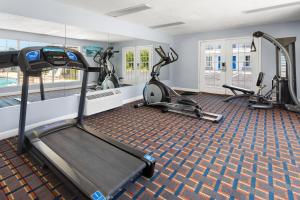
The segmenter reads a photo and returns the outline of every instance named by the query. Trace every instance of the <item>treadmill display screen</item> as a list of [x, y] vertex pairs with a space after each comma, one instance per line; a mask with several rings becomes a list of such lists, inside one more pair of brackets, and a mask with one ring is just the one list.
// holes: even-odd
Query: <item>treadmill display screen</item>
[[68, 50], [67, 54], [70, 60], [75, 61], [77, 61], [78, 60], [76, 55], [72, 52], [69, 52]]
[[64, 49], [56, 47], [45, 47], [47, 48], [43, 48], [43, 51], [42, 49], [46, 61], [47, 61], [51, 64], [55, 66], [62, 66], [66, 65], [69, 61], [70, 60]]
[[44, 54], [46, 52], [59, 52], [64, 53], [65, 52], [64, 49], [56, 47], [47, 47], [43, 48], [43, 50]]
[[26, 58], [28, 62], [30, 62], [39, 61], [40, 59], [40, 51], [38, 50], [34, 51], [31, 51], [27, 53], [26, 54]]

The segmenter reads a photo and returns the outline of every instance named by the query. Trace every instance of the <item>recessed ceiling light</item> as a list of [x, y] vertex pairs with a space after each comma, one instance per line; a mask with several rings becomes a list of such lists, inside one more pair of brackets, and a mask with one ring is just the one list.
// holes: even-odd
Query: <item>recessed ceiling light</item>
[[125, 15], [131, 14], [143, 11], [152, 8], [145, 4], [140, 4], [138, 5], [137, 5], [130, 7], [118, 10], [112, 11], [105, 14], [112, 17], [119, 17]]
[[293, 6], [298, 5], [300, 5], [300, 1], [296, 1], [298, 2], [294, 2], [283, 4], [281, 4], [273, 6], [266, 7], [255, 9], [243, 11], [243, 13], [249, 14], [252, 13], [260, 12], [265, 11], [276, 9], [280, 9], [281, 8]]
[[185, 24], [184, 22], [173, 22], [173, 23], [159, 24], [161, 25], [150, 26], [150, 28], [155, 29], [168, 27], [180, 25]]

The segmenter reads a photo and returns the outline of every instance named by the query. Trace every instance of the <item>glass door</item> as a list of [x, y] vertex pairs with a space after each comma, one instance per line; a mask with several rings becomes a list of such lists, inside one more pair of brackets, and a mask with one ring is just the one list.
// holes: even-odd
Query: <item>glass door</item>
[[126, 47], [122, 49], [123, 70], [123, 74], [124, 80], [122, 81], [126, 84], [136, 84], [143, 83], [147, 82], [150, 78], [150, 71], [153, 64], [153, 47], [151, 46], [138, 46], [134, 47]]
[[255, 90], [255, 86], [257, 77], [260, 70], [259, 69], [258, 59], [259, 47], [256, 53], [251, 53], [251, 46], [252, 38], [237, 38], [235, 39], [225, 39], [212, 41], [208, 41], [200, 42], [200, 91], [204, 92], [220, 94], [230, 94], [232, 92], [222, 87], [223, 84], [227, 84], [252, 90]]
[[136, 71], [136, 67], [135, 56], [136, 58], [135, 51], [135, 47], [126, 47], [122, 49], [123, 71], [122, 69], [123, 73], [122, 77], [124, 78], [123, 81], [126, 84], [135, 84], [136, 81], [135, 80], [136, 74], [135, 76]]
[[252, 42], [250, 38], [247, 38], [243, 39], [229, 40], [228, 42], [230, 57], [231, 58], [229, 62], [230, 67], [226, 69], [229, 71], [228, 75], [229, 79], [227, 83], [235, 86], [244, 88], [252, 90], [256, 88], [253, 88], [253, 87], [256, 77], [253, 76], [254, 72], [255, 72], [253, 68], [255, 63], [254, 62], [254, 53], [251, 53], [251, 42]]
[[201, 51], [200, 76], [201, 74], [200, 81], [201, 79], [200, 86], [200, 90], [203, 92], [215, 93], [220, 94], [224, 94], [225, 90], [222, 86], [226, 81], [226, 48], [225, 41], [221, 40], [217, 41], [211, 42], [202, 42], [201, 45]]
[[152, 46], [138, 46], [136, 47], [137, 63], [137, 71], [136, 75], [137, 79], [137, 83], [143, 83], [147, 82], [150, 78], [150, 72], [153, 62], [153, 57], [152, 53], [153, 49]]

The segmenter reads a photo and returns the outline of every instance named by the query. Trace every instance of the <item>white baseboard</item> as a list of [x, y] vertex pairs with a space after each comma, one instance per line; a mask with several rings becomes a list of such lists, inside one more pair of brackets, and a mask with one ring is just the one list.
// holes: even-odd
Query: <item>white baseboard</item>
[[143, 96], [142, 95], [128, 99], [123, 100], [123, 104], [131, 103], [132, 102], [143, 99]]
[[186, 88], [176, 87], [172, 87], [173, 90], [177, 90], [191, 92], [200, 92], [200, 90], [198, 89]]
[[[40, 126], [53, 123], [59, 121], [68, 119], [72, 119], [77, 117], [77, 113], [73, 113], [75, 114], [71, 114], [56, 118], [40, 122], [26, 126], [25, 130], [29, 130], [37, 127]], [[0, 133], [0, 140], [2, 140], [11, 137], [16, 136], [18, 133], [18, 128], [16, 128], [11, 130], [10, 130]]]

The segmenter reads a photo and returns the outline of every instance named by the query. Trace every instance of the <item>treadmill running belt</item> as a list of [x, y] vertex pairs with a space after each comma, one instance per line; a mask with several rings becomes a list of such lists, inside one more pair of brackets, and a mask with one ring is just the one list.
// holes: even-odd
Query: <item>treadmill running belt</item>
[[114, 193], [123, 185], [137, 174], [142, 171], [146, 164], [141, 160], [115, 147], [76, 127], [70, 127], [44, 136], [39, 138], [48, 146], [68, 163], [69, 163], [71, 167], [77, 170], [94, 184], [103, 188], [101, 192], [110, 195]]

